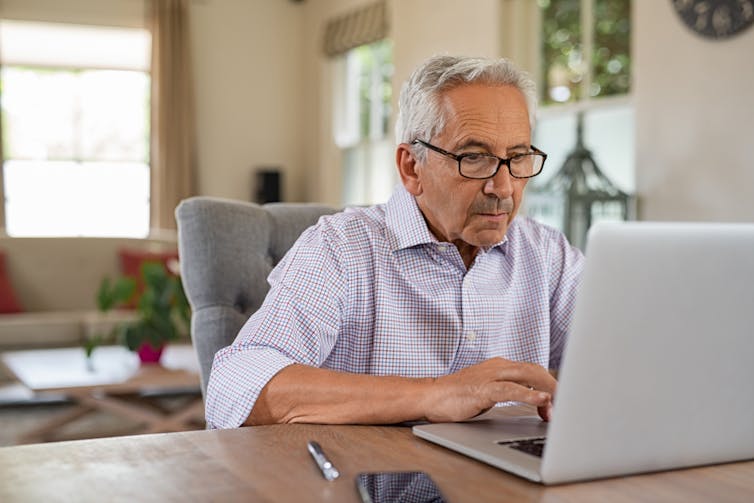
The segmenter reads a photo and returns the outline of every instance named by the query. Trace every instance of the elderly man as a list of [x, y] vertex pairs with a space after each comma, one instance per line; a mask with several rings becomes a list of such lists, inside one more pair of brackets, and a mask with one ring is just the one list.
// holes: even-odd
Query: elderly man
[[396, 164], [402, 182], [387, 203], [324, 217], [304, 233], [269, 277], [270, 291], [262, 307], [247, 321], [234, 343], [215, 355], [206, 398], [208, 425], [217, 428], [288, 422], [372, 424], [417, 420], [454, 421], [470, 418], [501, 402], [518, 401], [536, 405], [543, 419], [548, 419], [557, 383], [548, 370], [558, 367], [565, 342], [583, 258], [559, 232], [517, 215], [528, 179], [540, 173], [547, 156], [530, 143], [537, 96], [533, 82], [507, 61], [437, 56], [417, 68], [401, 91], [397, 135]]

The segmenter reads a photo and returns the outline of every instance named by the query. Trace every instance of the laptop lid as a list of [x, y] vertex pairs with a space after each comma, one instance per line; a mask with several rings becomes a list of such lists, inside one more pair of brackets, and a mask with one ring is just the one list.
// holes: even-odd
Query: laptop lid
[[[497, 420], [495, 426], [467, 424], [415, 426], [415, 434], [528, 478], [555, 483], [754, 458], [754, 394], [751, 390], [754, 373], [754, 224], [631, 223], [598, 224], [591, 229], [586, 252], [587, 260], [562, 365], [559, 386], [542, 463], [536, 476], [518, 464], [519, 452], [512, 461], [510, 449], [499, 445], [500, 435], [508, 437], [504, 420]], [[474, 436], [461, 432], [460, 427], [479, 429]]]
[[542, 468], [543, 480], [550, 482], [618, 475], [754, 458], [754, 290], [754, 224], [663, 223], [598, 224], [591, 230], [586, 252], [587, 260], [562, 367], [555, 409]]

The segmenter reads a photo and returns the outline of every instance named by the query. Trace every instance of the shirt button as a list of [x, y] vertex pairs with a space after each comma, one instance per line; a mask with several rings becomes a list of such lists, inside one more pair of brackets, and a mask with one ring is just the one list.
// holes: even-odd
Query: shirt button
[[473, 331], [469, 331], [466, 336], [466, 338], [469, 342], [473, 342], [476, 340], [477, 336], [477, 334]]
[[447, 251], [447, 246], [442, 244], [437, 246], [437, 251], [441, 253], [443, 253]]

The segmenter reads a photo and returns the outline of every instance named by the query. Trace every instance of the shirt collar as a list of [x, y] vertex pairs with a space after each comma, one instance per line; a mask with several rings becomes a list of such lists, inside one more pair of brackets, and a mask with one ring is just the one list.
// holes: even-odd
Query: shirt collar
[[386, 225], [388, 232], [388, 240], [393, 251], [430, 243], [436, 243], [437, 239], [431, 233], [413, 195], [408, 192], [403, 185], [398, 184], [395, 189], [386, 206]]
[[[388, 232], [388, 240], [392, 251], [409, 248], [420, 245], [430, 244], [438, 242], [437, 238], [429, 231], [426, 221], [413, 195], [408, 192], [403, 185], [398, 184], [386, 205], [386, 225]], [[496, 248], [505, 253], [507, 247], [509, 231], [500, 242], [484, 250], [486, 252]], [[515, 224], [515, 218], [511, 225]]]

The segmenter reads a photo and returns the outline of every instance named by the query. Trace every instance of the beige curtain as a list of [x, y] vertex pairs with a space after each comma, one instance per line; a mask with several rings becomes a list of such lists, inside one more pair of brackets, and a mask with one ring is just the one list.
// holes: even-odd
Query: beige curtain
[[150, 225], [152, 229], [176, 229], [174, 214], [175, 207], [183, 199], [196, 193], [196, 147], [194, 101], [189, 29], [189, 0], [151, 0], [152, 61], [151, 66], [152, 91], [151, 100], [151, 207]]

